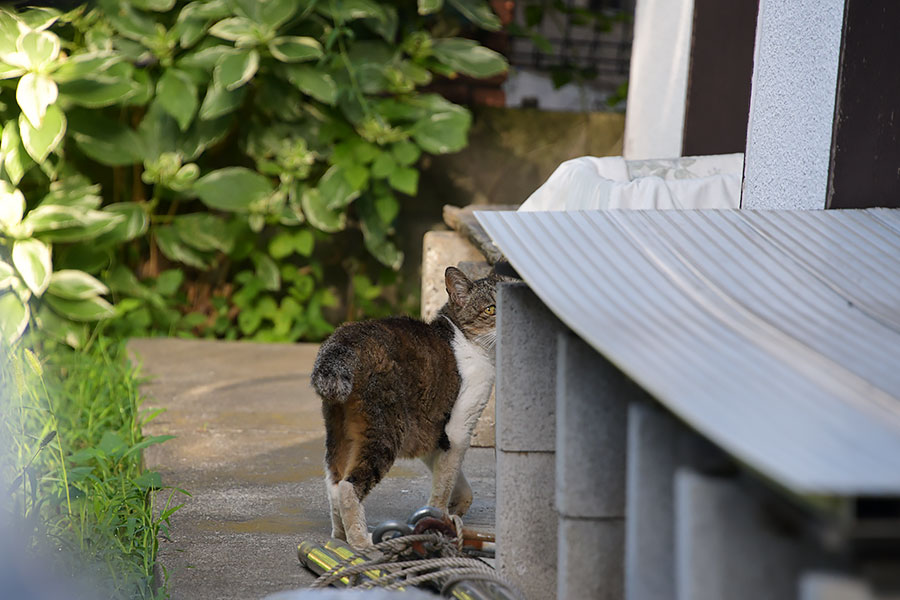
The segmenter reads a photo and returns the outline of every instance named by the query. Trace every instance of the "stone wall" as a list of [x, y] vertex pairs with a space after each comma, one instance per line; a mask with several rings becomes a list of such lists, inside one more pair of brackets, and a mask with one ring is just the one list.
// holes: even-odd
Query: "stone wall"
[[461, 152], [450, 155], [429, 157], [425, 159], [419, 195], [437, 200], [441, 204], [467, 205], [472, 204], [519, 204], [539, 186], [562, 161], [585, 155], [604, 156], [621, 154], [624, 129], [624, 115], [617, 113], [584, 113], [552, 112], [528, 109], [498, 109], [480, 108], [475, 110], [469, 146]]

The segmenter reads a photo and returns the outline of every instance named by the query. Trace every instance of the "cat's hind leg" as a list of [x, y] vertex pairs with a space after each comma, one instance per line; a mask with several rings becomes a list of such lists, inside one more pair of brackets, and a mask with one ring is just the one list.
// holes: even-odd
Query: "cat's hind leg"
[[331, 537], [346, 541], [346, 534], [340, 511], [340, 494], [338, 484], [333, 482], [330, 473], [326, 470], [326, 475], [325, 479], [326, 489], [329, 503], [332, 528]]
[[354, 488], [353, 484], [345, 480], [336, 485], [341, 522], [346, 532], [346, 541], [355, 548], [364, 548], [371, 545], [371, 537], [368, 533], [367, 528], [364, 508]]
[[351, 444], [343, 434], [345, 410], [342, 405], [334, 403], [324, 403], [323, 408], [326, 430], [325, 479], [325, 487], [330, 509], [332, 528], [331, 536], [338, 539], [347, 540], [340, 509], [340, 499], [338, 484], [342, 478], [342, 472], [350, 457]]
[[352, 455], [356, 464], [350, 466], [347, 476], [338, 485], [341, 519], [347, 535], [347, 541], [353, 546], [359, 548], [371, 545], [371, 537], [368, 533], [362, 501], [388, 471], [394, 462], [395, 454], [388, 445], [380, 441], [368, 440], [357, 447]]

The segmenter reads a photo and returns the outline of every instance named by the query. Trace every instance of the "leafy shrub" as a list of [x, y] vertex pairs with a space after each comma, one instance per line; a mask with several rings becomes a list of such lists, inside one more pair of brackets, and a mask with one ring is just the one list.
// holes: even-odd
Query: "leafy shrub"
[[[418, 161], [422, 153], [451, 153], [464, 147], [471, 118], [467, 110], [432, 94], [417, 91], [436, 75], [485, 77], [505, 71], [505, 59], [470, 39], [455, 36], [471, 25], [497, 30], [500, 22], [483, 0], [420, 0], [418, 4], [369, 0], [97, 0], [95, 8], [82, 7], [63, 14], [47, 8], [0, 14], [0, 109], [3, 154], [0, 199], [0, 329], [7, 341], [17, 338], [30, 321], [51, 336], [78, 347], [88, 337], [84, 322], [117, 315], [112, 327], [120, 334], [191, 331], [226, 337], [288, 340], [320, 338], [332, 329], [323, 311], [340, 303], [334, 287], [348, 287], [358, 309], [375, 309], [371, 293], [392, 280], [363, 255], [394, 271], [404, 258], [391, 239], [402, 196], [418, 192]], [[115, 309], [103, 296], [117, 300]]]
[[[171, 505], [162, 506], [154, 518], [150, 498], [161, 485], [159, 474], [142, 468], [141, 449], [166, 440], [168, 436], [144, 437], [141, 432], [140, 398], [135, 370], [127, 364], [124, 345], [101, 338], [80, 353], [61, 345], [41, 358], [21, 348], [0, 360], [0, 439], [10, 447], [0, 447], [0, 511], [0, 522], [12, 527], [16, 542], [25, 543], [24, 551], [50, 569], [46, 576], [61, 582], [80, 581], [102, 598], [144, 598], [164, 596], [165, 591], [153, 589], [158, 534], [167, 530], [169, 517], [179, 507]], [[165, 503], [169, 492], [161, 492], [158, 497]]]

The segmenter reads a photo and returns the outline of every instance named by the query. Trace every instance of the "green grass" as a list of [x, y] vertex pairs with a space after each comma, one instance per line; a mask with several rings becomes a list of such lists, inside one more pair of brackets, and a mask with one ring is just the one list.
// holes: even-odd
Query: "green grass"
[[[158, 535], [166, 533], [170, 515], [178, 508], [167, 504], [172, 495], [163, 491], [158, 473], [143, 469], [141, 451], [149, 445], [166, 441], [167, 436], [143, 437], [140, 425], [153, 416], [140, 413], [139, 378], [127, 359], [124, 344], [99, 337], [87, 350], [75, 351], [59, 346], [36, 354], [28, 350], [16, 349], [0, 367], [0, 432], [12, 451], [0, 457], [1, 481], [10, 482], [0, 488], [0, 509], [8, 512], [29, 552], [49, 563], [48, 569], [59, 578], [73, 577], [94, 587], [103, 598], [166, 598], [165, 586], [154, 588], [154, 569]], [[154, 496], [165, 504], [157, 517], [153, 517], [152, 504]]]

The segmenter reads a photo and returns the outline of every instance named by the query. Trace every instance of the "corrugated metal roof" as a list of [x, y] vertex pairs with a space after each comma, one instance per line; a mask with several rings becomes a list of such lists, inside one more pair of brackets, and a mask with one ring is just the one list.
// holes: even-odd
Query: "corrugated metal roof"
[[694, 211], [476, 212], [476, 216], [497, 245], [542, 301], [567, 325], [687, 423], [745, 463], [797, 492], [845, 495], [900, 495], [900, 210], [872, 209], [857, 211]]

